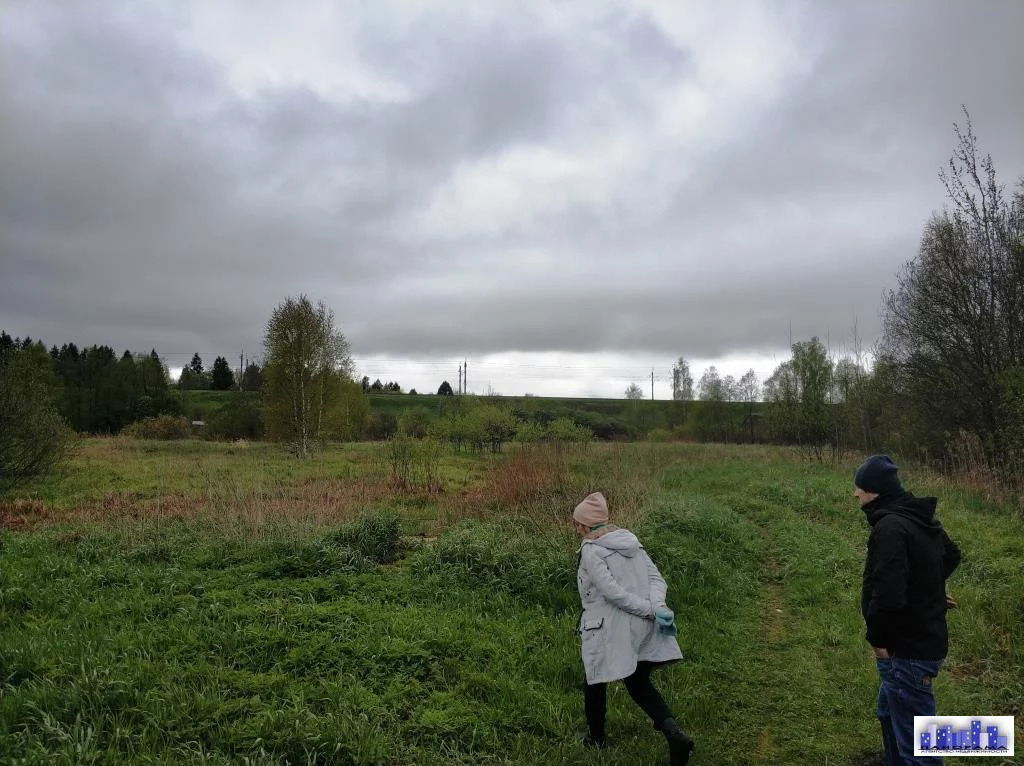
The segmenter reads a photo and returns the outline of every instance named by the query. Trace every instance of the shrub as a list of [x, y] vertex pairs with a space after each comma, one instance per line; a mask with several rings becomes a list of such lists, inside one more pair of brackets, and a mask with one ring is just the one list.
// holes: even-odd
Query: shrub
[[559, 418], [551, 422], [548, 428], [549, 438], [553, 441], [579, 443], [589, 442], [593, 439], [594, 435], [590, 429], [581, 425], [577, 425], [571, 418]]
[[662, 428], [654, 428], [649, 431], [647, 435], [647, 440], [654, 442], [668, 442], [673, 441], [674, 437], [673, 432], [668, 429]]
[[258, 405], [252, 398], [242, 394], [236, 394], [231, 397], [228, 403], [211, 415], [207, 420], [206, 433], [213, 438], [230, 440], [243, 439], [257, 440], [263, 436], [263, 425]]
[[392, 484], [399, 488], [408, 488], [412, 482], [413, 450], [413, 441], [406, 436], [394, 436], [388, 440], [385, 446], [385, 458], [387, 463]]
[[391, 437], [398, 431], [398, 423], [396, 418], [392, 413], [385, 412], [371, 414], [368, 420], [366, 432], [369, 438], [375, 440], [383, 440]]
[[413, 438], [421, 439], [427, 436], [430, 419], [428, 412], [422, 408], [414, 408], [403, 411], [398, 424], [400, 433]]
[[563, 548], [557, 538], [524, 535], [515, 523], [497, 524], [466, 522], [441, 536], [432, 547], [423, 549], [413, 561], [413, 572], [420, 578], [435, 578], [445, 583], [456, 582], [486, 591], [502, 591], [523, 601], [559, 612], [578, 607], [575, 579], [576, 571], [571, 547]]
[[414, 483], [430, 492], [436, 492], [441, 491], [442, 487], [440, 472], [440, 446], [435, 440], [427, 438], [420, 441], [414, 445], [413, 454], [413, 466], [412, 479]]
[[265, 559], [259, 569], [261, 575], [268, 578], [291, 578], [320, 576], [338, 573], [351, 573], [366, 570], [366, 560], [360, 552], [347, 547], [332, 544], [330, 540], [292, 545], [280, 545], [268, 546]]
[[613, 440], [632, 439], [635, 434], [635, 429], [624, 421], [616, 418], [589, 411], [576, 411], [572, 417], [575, 422], [590, 429], [596, 437], [602, 440]]
[[121, 434], [130, 438], [140, 439], [165, 440], [185, 439], [193, 437], [192, 427], [187, 419], [170, 415], [161, 415], [153, 418], [145, 418], [129, 425], [122, 429]]
[[402, 549], [401, 530], [398, 516], [391, 512], [378, 512], [361, 516], [357, 521], [342, 526], [325, 537], [325, 542], [333, 546], [348, 548], [377, 563], [387, 563], [398, 559]]
[[48, 472], [64, 458], [71, 444], [72, 434], [58, 412], [52, 397], [52, 373], [49, 366], [49, 357], [41, 347], [31, 347], [27, 349], [0, 351], [0, 489], [13, 486]]
[[526, 443], [534, 443], [542, 441], [547, 437], [547, 431], [543, 426], [531, 421], [521, 421], [517, 423], [515, 437], [515, 441]]

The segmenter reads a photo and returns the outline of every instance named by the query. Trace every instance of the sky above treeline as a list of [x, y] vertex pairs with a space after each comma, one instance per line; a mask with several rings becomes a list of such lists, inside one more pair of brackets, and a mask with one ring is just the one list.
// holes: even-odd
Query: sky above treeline
[[916, 251], [923, 224], [945, 201], [937, 174], [954, 148], [953, 123], [969, 108], [980, 143], [1009, 189], [1024, 172], [1023, 3], [1018, 0], [862, 2], [476, 2], [268, 2], [73, 2], [3, 3], [0, 48], [0, 329], [59, 345], [66, 342], [159, 353], [176, 369], [198, 351], [210, 367], [215, 356], [260, 358], [263, 328], [275, 304], [303, 293], [330, 306], [352, 347], [358, 373], [431, 392], [446, 378], [456, 387], [459, 361], [468, 359], [471, 392], [619, 397], [630, 381], [667, 398], [674, 358], [689, 358], [696, 378], [709, 363], [737, 376], [752, 366], [764, 378], [787, 356], [790, 339], [825, 338], [837, 353], [850, 348], [853, 323], [869, 348], [880, 331], [881, 296]]

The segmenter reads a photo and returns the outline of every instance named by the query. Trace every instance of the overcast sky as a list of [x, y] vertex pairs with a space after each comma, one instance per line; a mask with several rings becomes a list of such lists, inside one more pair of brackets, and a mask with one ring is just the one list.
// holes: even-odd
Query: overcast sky
[[159, 352], [175, 368], [199, 351], [209, 367], [216, 355], [258, 357], [269, 312], [287, 296], [304, 293], [331, 306], [363, 373], [428, 391], [447, 378], [456, 386], [458, 360], [469, 359], [471, 390], [484, 392], [619, 396], [630, 380], [667, 397], [672, 360], [683, 354], [699, 372], [711, 362], [738, 376], [751, 365], [764, 377], [787, 355], [788, 340], [818, 335], [847, 346], [854, 319], [868, 346], [878, 335], [880, 296], [915, 251], [924, 222], [944, 201], [937, 173], [953, 149], [952, 125], [967, 104], [981, 142], [1007, 186], [1024, 173], [1024, 3], [1018, 0], [861, 2], [438, 2], [55, 2], [0, 2], [0, 329], [46, 341]]

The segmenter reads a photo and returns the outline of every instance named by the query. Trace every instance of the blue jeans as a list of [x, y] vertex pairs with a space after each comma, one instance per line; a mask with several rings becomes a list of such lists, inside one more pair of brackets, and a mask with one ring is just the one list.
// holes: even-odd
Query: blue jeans
[[917, 660], [894, 657], [889, 659], [877, 659], [876, 663], [881, 682], [877, 703], [876, 713], [882, 728], [885, 759], [886, 766], [902, 766], [907, 765], [934, 766], [943, 762], [940, 756], [914, 756], [914, 715], [935, 716], [936, 706], [932, 685], [943, 661]]

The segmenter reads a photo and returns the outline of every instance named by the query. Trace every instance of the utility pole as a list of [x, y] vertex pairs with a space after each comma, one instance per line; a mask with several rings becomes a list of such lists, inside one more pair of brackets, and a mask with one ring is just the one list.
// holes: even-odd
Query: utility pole
[[462, 366], [460, 362], [458, 370], [458, 394], [461, 395], [462, 393]]
[[464, 393], [468, 393], [468, 363], [464, 358], [463, 367], [463, 379]]
[[654, 371], [652, 367], [651, 376], [651, 399], [653, 402], [654, 398]]

